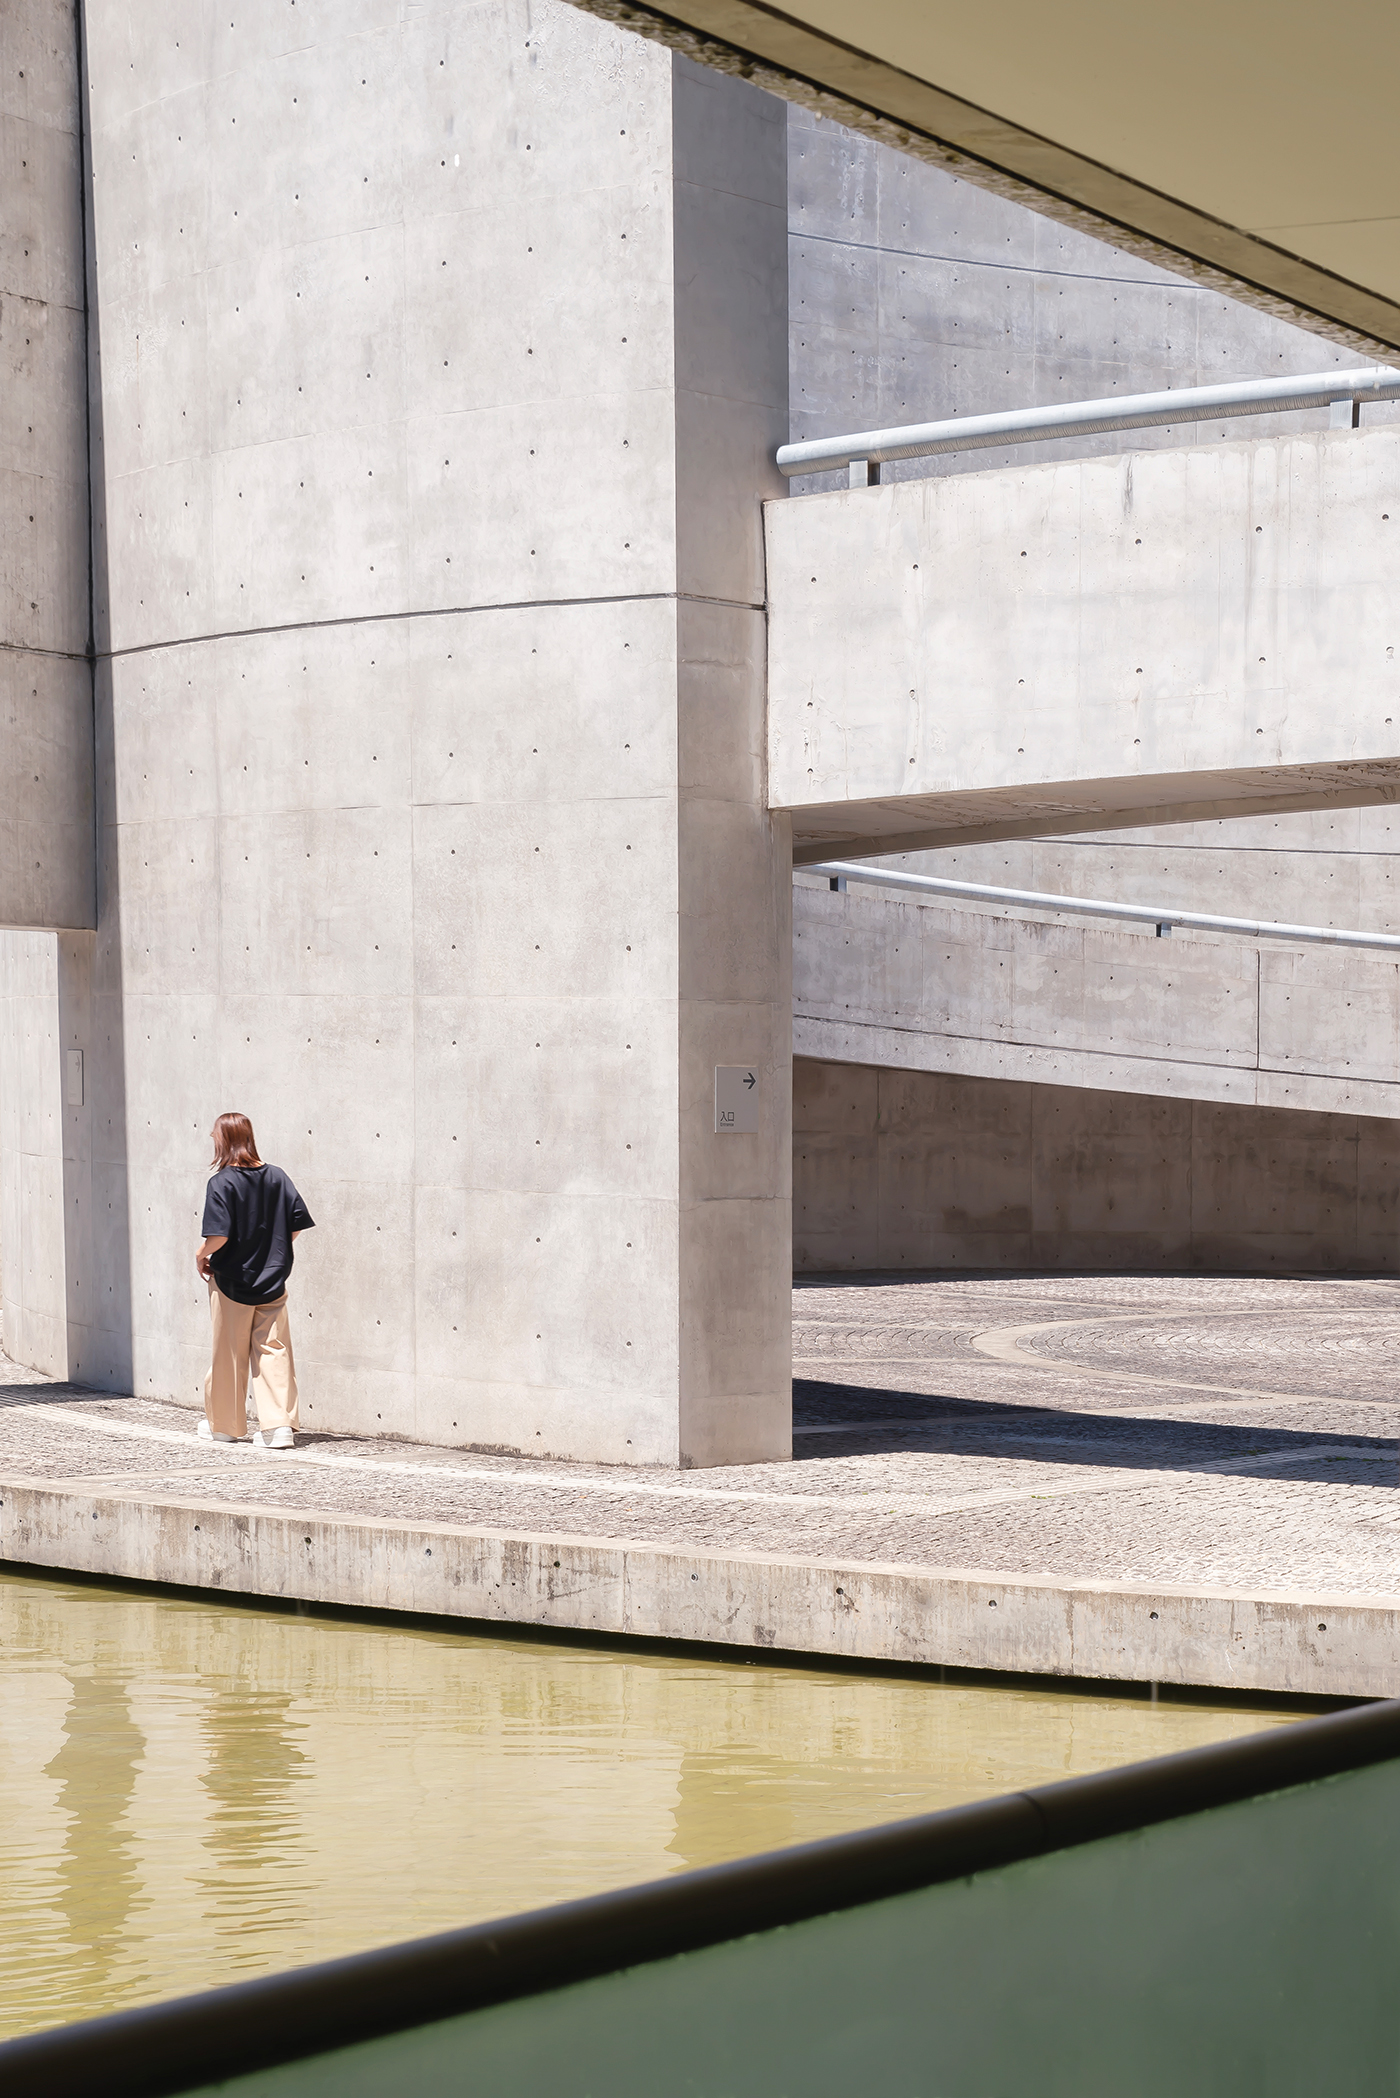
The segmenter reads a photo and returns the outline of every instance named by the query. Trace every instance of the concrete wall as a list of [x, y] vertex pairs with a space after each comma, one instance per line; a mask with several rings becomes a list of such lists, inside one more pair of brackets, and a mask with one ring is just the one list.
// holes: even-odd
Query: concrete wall
[[93, 1085], [91, 988], [93, 935], [81, 933], [14, 932], [0, 940], [0, 1309], [5, 1353], [60, 1378], [92, 1382], [122, 1356], [126, 1303], [117, 1301], [115, 1265], [99, 1257], [114, 1243], [110, 1207], [113, 1191], [93, 1165], [110, 1147], [96, 1123], [103, 1103]]
[[[324, 22], [94, 3], [88, 8], [99, 355], [97, 573], [102, 912], [91, 985], [106, 1098], [117, 1103], [131, 1237], [103, 1247], [104, 1285], [129, 1303], [130, 1359], [114, 1348], [101, 1378], [197, 1401], [208, 1315], [191, 1267], [212, 1116], [243, 1107], [318, 1216], [294, 1291], [307, 1424], [640, 1463], [784, 1456], [788, 1446], [790, 891], [786, 827], [763, 807], [761, 498], [786, 421], [785, 125], [779, 104], [550, 1]], [[714, 1136], [713, 1066], [743, 1061], [762, 1074], [761, 1135]]]
[[[1159, 268], [794, 106], [789, 109], [792, 437], [793, 441], [909, 422], [1246, 378], [1350, 368], [1370, 360]], [[1184, 432], [1165, 428], [899, 463], [884, 468], [889, 480], [986, 471], [1008, 465], [1174, 447]], [[1195, 426], [1190, 439], [1206, 446], [1327, 427], [1327, 410]], [[793, 492], [843, 485], [844, 475], [798, 477]], [[1390, 404], [1365, 411], [1368, 422], [1394, 420], [1400, 409]]]
[[766, 505], [770, 606], [770, 800], [792, 814], [799, 859], [838, 844], [893, 851], [951, 842], [960, 831], [1021, 834], [1293, 806], [1393, 799], [1400, 790], [1400, 672], [1392, 621], [1400, 572], [1400, 508], [1390, 523], [1400, 459], [1400, 430], [1376, 428], [947, 477]]
[[[1396, 1104], [1396, 967], [1382, 956], [1176, 936], [1169, 943], [1096, 921], [971, 906], [918, 906], [854, 889], [841, 898], [807, 880], [796, 889], [794, 1042], [801, 1055], [887, 1067], [891, 1103], [923, 1072], [948, 1074], [940, 1098], [961, 1151], [961, 1209], [949, 1242], [967, 1260], [968, 1219], [996, 1207], [1002, 1164], [989, 1156], [979, 1183], [966, 1139], [974, 1100], [1020, 1127], [1040, 1100], [1039, 1129], [1124, 1127], [1156, 1097], [1178, 1124], [1190, 1102], [1315, 1109], [1273, 1129], [1271, 1143], [1240, 1142], [1232, 1169], [1235, 1207], [1271, 1203], [1268, 1167], [1287, 1128], [1295, 1185], [1329, 1186], [1346, 1112], [1391, 1118]], [[789, 117], [794, 438], [908, 420], [1351, 364], [1348, 353], [795, 110]], [[892, 864], [974, 881], [1275, 919], [1398, 931], [1395, 812], [1380, 807], [1268, 815], [1107, 833], [952, 845]], [[1165, 428], [900, 464], [885, 474], [905, 480], [1178, 446], [1185, 433]], [[870, 1187], [868, 1156], [853, 1166], [864, 1258], [917, 1261]], [[1325, 412], [1197, 426], [1188, 434], [1197, 451], [1323, 427]], [[811, 1128], [798, 1136], [798, 1244], [811, 1252]], [[799, 1061], [799, 1095], [810, 1104], [815, 1071]], [[793, 482], [794, 493], [839, 485], [831, 475]], [[1235, 1236], [1225, 1258], [1248, 1265], [1256, 1255]], [[1133, 1190], [1124, 1176], [1108, 1237]], [[1392, 1139], [1370, 1124], [1383, 1163]], [[1367, 413], [1367, 423], [1393, 420], [1390, 407]], [[1016, 1085], [957, 1086], [972, 1076]], [[828, 1184], [827, 1220], [843, 1206]], [[895, 1231], [883, 1255], [871, 1239]]]
[[[880, 424], [1256, 376], [1344, 368], [1360, 360], [1308, 332], [1197, 286], [795, 107], [789, 109], [792, 436], [802, 438]], [[901, 863], [975, 880], [1219, 911], [1391, 929], [1385, 911], [1398, 828], [1390, 809], [1380, 808], [1274, 815], [1084, 837], [955, 846]], [[897, 464], [884, 470], [894, 479], [988, 471], [994, 467], [1177, 447], [1184, 433], [1165, 428]], [[1190, 441], [1199, 448], [1323, 428], [1327, 410], [1193, 426]], [[793, 481], [793, 493], [838, 486], [840, 475]], [[1366, 410], [1366, 423], [1392, 421], [1400, 406]]]
[[[1348, 360], [1324, 345], [567, 11], [460, 7], [304, 24], [91, 1], [94, 509], [102, 912], [97, 942], [0, 937], [0, 1204], [7, 1345], [49, 1368], [197, 1399], [206, 1313], [188, 1265], [212, 1113], [243, 1104], [324, 1217], [297, 1273], [309, 1422], [666, 1462], [785, 1449], [788, 894], [782, 828], [764, 814], [758, 496], [786, 423], [784, 345], [790, 350], [794, 432]], [[48, 847], [91, 789], [76, 40], [68, 7], [34, 0], [0, 18], [3, 270], [0, 537], [11, 705], [9, 845], [0, 844], [0, 919], [53, 926], [94, 922], [81, 822]], [[709, 1114], [718, 1061], [758, 1062], [767, 1094], [761, 1138], [715, 1140]], [[33, 1045], [85, 1048], [87, 1132], [59, 1133], [60, 1072]], [[68, 1155], [81, 1204], [58, 1252], [44, 1236]], [[791, 174], [791, 338], [784, 338], [783, 151]], [[90, 1269], [99, 1307], [90, 1324], [69, 1291]], [[1347, 837], [1384, 859], [1378, 811]], [[1222, 832], [1199, 832], [1201, 884]]]
[[919, 902], [854, 885], [843, 895], [809, 876], [799, 878], [794, 897], [794, 1047], [797, 1054], [830, 1060], [1255, 1106], [1400, 1118], [1400, 962], [1391, 954], [1182, 932], [1160, 940], [1152, 927], [1116, 926], [1101, 920]]
[[[94, 921], [93, 727], [89, 597], [83, 200], [77, 20], [70, 0], [31, 0], [0, 10], [0, 781], [0, 925], [18, 928], [92, 927]], [[62, 1377], [92, 1363], [95, 1304], [90, 1179], [84, 1167], [85, 1110], [63, 1105], [63, 1050], [89, 1046], [82, 988], [92, 935], [30, 929], [0, 933], [0, 1333], [8, 1350]]]
[[76, 20], [72, 0], [29, 0], [0, 10], [0, 777], [6, 784], [0, 815], [0, 926], [91, 928], [94, 922], [92, 705], [90, 672], [82, 190]]
[[1013, 1269], [1400, 1271], [1400, 1123], [1186, 1101], [796, 1059], [794, 1076], [794, 1254], [798, 1270]]

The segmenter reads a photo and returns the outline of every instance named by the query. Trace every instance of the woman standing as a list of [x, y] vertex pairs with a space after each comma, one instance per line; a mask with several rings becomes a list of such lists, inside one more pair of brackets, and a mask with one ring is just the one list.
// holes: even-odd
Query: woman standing
[[212, 1321], [212, 1363], [205, 1381], [205, 1416], [196, 1433], [220, 1443], [247, 1439], [246, 1400], [251, 1372], [259, 1429], [253, 1443], [262, 1448], [292, 1448], [297, 1424], [297, 1390], [286, 1295], [295, 1237], [315, 1224], [292, 1181], [281, 1169], [260, 1160], [250, 1119], [239, 1112], [221, 1113], [212, 1129], [214, 1172], [208, 1183], [196, 1267], [209, 1286]]

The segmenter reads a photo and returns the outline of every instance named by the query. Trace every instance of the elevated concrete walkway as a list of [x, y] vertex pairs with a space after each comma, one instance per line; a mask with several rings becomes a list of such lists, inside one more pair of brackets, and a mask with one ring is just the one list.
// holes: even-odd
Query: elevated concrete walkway
[[1400, 1286], [1341, 1281], [1043, 1277], [808, 1285], [797, 1291], [795, 1461], [690, 1474], [542, 1463], [318, 1434], [288, 1457], [198, 1444], [190, 1411], [156, 1401], [105, 1397], [10, 1369], [0, 1400], [0, 1556], [16, 1562], [206, 1588], [554, 1628], [900, 1662], [1326, 1694], [1391, 1695], [1400, 1690], [1396, 1404], [1389, 1372]]
[[769, 800], [792, 817], [795, 860], [907, 850], [956, 842], [1391, 800], [1400, 798], [1400, 632], [1400, 431], [1376, 428], [966, 474], [768, 503], [765, 510], [770, 613]]
[[842, 895], [810, 876], [794, 892], [794, 1051], [825, 1060], [1231, 1104], [1385, 1118], [1400, 1116], [1400, 966], [1385, 954], [1300, 947], [1178, 931], [1168, 939], [1099, 921], [942, 905], [853, 887]]

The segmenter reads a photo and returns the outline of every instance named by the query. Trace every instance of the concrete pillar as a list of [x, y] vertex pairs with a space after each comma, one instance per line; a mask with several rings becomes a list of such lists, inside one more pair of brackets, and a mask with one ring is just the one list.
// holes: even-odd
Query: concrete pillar
[[[318, 1216], [295, 1279], [307, 1425], [610, 1461], [675, 1465], [781, 1457], [789, 1453], [790, 885], [787, 830], [765, 810], [762, 500], [786, 423], [785, 123], [780, 105], [550, 0], [442, 8], [380, 25], [92, 0], [88, 7], [100, 357], [98, 568], [104, 896], [96, 989], [122, 1017], [135, 1388], [198, 1401], [208, 1316], [189, 1264], [214, 1113], [244, 1108]], [[759, 1133], [714, 1135], [714, 1067], [737, 1063], [759, 1076]]]

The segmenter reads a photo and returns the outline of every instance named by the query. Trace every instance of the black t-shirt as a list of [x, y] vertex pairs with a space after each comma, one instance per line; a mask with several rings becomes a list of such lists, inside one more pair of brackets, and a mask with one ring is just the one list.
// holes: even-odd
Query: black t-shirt
[[201, 1232], [205, 1238], [224, 1236], [228, 1242], [210, 1257], [210, 1269], [222, 1296], [240, 1304], [272, 1303], [284, 1294], [293, 1263], [292, 1233], [312, 1228], [315, 1223], [290, 1178], [276, 1165], [264, 1164], [257, 1167], [226, 1167], [208, 1181]]

